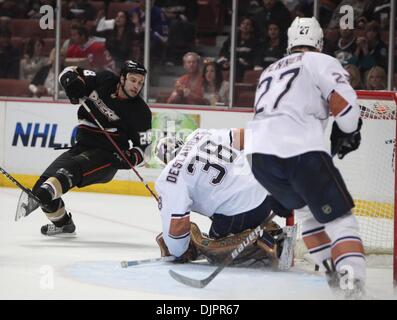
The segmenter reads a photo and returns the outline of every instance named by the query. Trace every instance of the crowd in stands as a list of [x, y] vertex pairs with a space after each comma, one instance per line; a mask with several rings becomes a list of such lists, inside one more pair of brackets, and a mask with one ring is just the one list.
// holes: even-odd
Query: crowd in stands
[[[227, 105], [229, 101], [229, 82], [231, 37], [230, 32], [232, 0], [152, 0], [150, 11], [150, 63], [153, 74], [150, 86], [156, 87], [160, 77], [168, 76], [166, 72], [173, 68], [177, 74], [171, 72], [173, 80], [167, 82], [168, 88], [161, 84], [161, 89], [167, 93], [156, 101], [176, 104]], [[61, 66], [76, 65], [98, 71], [106, 69], [118, 73], [123, 60], [131, 58], [144, 61], [145, 0], [122, 1], [74, 0], [62, 2], [62, 37]], [[387, 85], [388, 49], [388, 26], [390, 7], [390, 0], [344, 0], [334, 1], [320, 0], [320, 22], [324, 31], [324, 52], [337, 58], [349, 73], [354, 89], [385, 90]], [[237, 103], [252, 105], [254, 87], [262, 70], [285, 55], [287, 44], [287, 30], [292, 20], [297, 16], [313, 16], [313, 0], [248, 0], [239, 1], [235, 56], [236, 60], [235, 84]], [[53, 94], [55, 32], [51, 30], [40, 30], [38, 21], [41, 17], [40, 7], [44, 5], [55, 6], [55, 0], [32, 0], [16, 1], [0, 0], [0, 79], [18, 79], [28, 84], [27, 96], [48, 96]], [[354, 9], [354, 29], [341, 29], [339, 23], [341, 15], [339, 9], [342, 5], [351, 5]]]

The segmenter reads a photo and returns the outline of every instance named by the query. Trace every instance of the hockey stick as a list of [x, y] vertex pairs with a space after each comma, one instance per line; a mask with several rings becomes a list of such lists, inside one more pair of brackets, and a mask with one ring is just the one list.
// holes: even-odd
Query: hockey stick
[[263, 223], [250, 232], [248, 236], [242, 241], [240, 245], [229, 254], [224, 260], [221, 265], [216, 268], [209, 276], [205, 278], [200, 280], [191, 278], [180, 274], [172, 270], [169, 270], [169, 274], [177, 281], [188, 286], [199, 288], [203, 288], [209, 284], [222, 270], [233, 262], [240, 254], [242, 252], [260, 236], [263, 230], [270, 221], [274, 218], [275, 214], [274, 212], [270, 212], [272, 213], [267, 217]]
[[36, 201], [36, 202], [40, 203], [40, 201], [34, 193], [29, 189], [25, 187], [14, 178], [6, 171], [1, 167], [0, 168], [0, 172], [5, 176], [18, 187], [26, 193]]
[[91, 110], [87, 105], [83, 99], [78, 100], [95, 122], [97, 125], [103, 132], [108, 139], [113, 145], [117, 151], [118, 153], [134, 172], [140, 180], [145, 186], [146, 188], [152, 195], [156, 200], [158, 202], [160, 201], [159, 200], [157, 196], [151, 189], [148, 185], [147, 183], [141, 176], [128, 159], [113, 139], [93, 114]]
[[125, 268], [142, 264], [146, 264], [160, 262], [171, 262], [175, 260], [176, 258], [173, 256], [167, 256], [165, 257], [155, 258], [139, 260], [123, 261], [121, 261], [121, 267], [124, 268]]
[[[41, 201], [40, 200], [30, 189], [25, 187], [20, 183], [6, 171], [2, 168], [0, 166], [0, 172], [4, 175], [19, 188], [23, 191], [21, 194], [17, 209], [15, 216], [15, 221], [17, 221], [22, 217], [24, 217], [28, 215], [36, 209], [41, 205]], [[26, 206], [19, 205], [21, 202], [21, 197], [23, 197], [23, 193], [24, 193], [34, 201], [30, 202], [29, 201], [24, 205]], [[23, 209], [25, 211], [23, 211], [19, 209]]]

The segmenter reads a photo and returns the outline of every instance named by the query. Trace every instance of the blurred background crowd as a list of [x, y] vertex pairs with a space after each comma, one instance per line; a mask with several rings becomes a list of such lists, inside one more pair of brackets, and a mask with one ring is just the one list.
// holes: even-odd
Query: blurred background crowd
[[[62, 14], [60, 38], [60, 69], [71, 64], [97, 71], [106, 69], [118, 73], [123, 60], [133, 58], [144, 62], [145, 52], [145, 28], [150, 34], [148, 67], [150, 73], [147, 96], [150, 103], [195, 105], [220, 107], [229, 106], [229, 93], [233, 85], [233, 107], [252, 107], [256, 84], [262, 70], [285, 55], [287, 43], [287, 29], [296, 16], [313, 16], [313, 0], [238, 0], [237, 20], [235, 30], [232, 25], [232, 0], [156, 0], [114, 1], [76, 0], [62, 2]], [[387, 85], [390, 8], [391, 0], [319, 0], [319, 20], [324, 32], [324, 53], [336, 57], [349, 73], [352, 86], [358, 90], [387, 90]], [[55, 30], [42, 30], [38, 20], [44, 15], [39, 9], [44, 5], [56, 6], [56, 0], [0, 0], [0, 96], [37, 97], [53, 97], [56, 78]], [[340, 29], [340, 7], [349, 4], [354, 10], [354, 29]], [[230, 81], [232, 30], [236, 34], [235, 55], [235, 78]], [[150, 29], [145, 26], [146, 4], [150, 4]], [[396, 63], [393, 72], [393, 90], [397, 87]], [[61, 90], [58, 98], [66, 98]], [[395, 60], [397, 53], [396, 46], [393, 51]]]

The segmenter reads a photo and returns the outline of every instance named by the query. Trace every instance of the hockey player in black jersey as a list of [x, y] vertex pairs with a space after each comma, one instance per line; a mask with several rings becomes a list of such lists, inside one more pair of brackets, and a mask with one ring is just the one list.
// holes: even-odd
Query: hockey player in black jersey
[[[126, 61], [119, 77], [108, 71], [97, 73], [77, 67], [66, 67], [59, 76], [59, 80], [71, 102], [75, 104], [79, 104], [79, 99], [83, 99], [96, 119], [120, 148], [132, 165], [136, 166], [143, 162], [145, 148], [150, 144], [151, 112], [144, 100], [139, 95], [145, 82], [146, 70], [142, 64], [132, 60]], [[74, 187], [82, 187], [98, 183], [106, 183], [112, 180], [119, 169], [130, 169], [129, 165], [117, 151], [115, 147], [89, 114], [84, 107], [80, 106], [78, 113], [77, 143], [69, 150], [59, 156], [43, 173], [34, 186], [33, 191], [40, 200], [42, 209], [52, 223], [45, 225], [40, 229], [43, 235], [75, 234], [75, 227], [71, 214], [67, 212], [61, 196]]]

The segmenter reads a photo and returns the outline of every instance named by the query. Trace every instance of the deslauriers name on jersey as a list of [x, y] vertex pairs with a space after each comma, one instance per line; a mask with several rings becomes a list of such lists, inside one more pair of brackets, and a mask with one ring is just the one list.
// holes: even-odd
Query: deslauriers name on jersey
[[173, 163], [167, 175], [166, 180], [167, 182], [176, 183], [180, 172], [180, 170], [183, 166], [186, 159], [189, 153], [192, 149], [197, 143], [197, 142], [201, 140], [203, 136], [208, 135], [208, 133], [206, 132], [198, 132], [188, 141], [178, 154]]
[[269, 72], [271, 72], [277, 70], [282, 69], [302, 60], [303, 57], [303, 53], [292, 57], [285, 58], [277, 62], [272, 64], [267, 68], [265, 69], [264, 73]]

